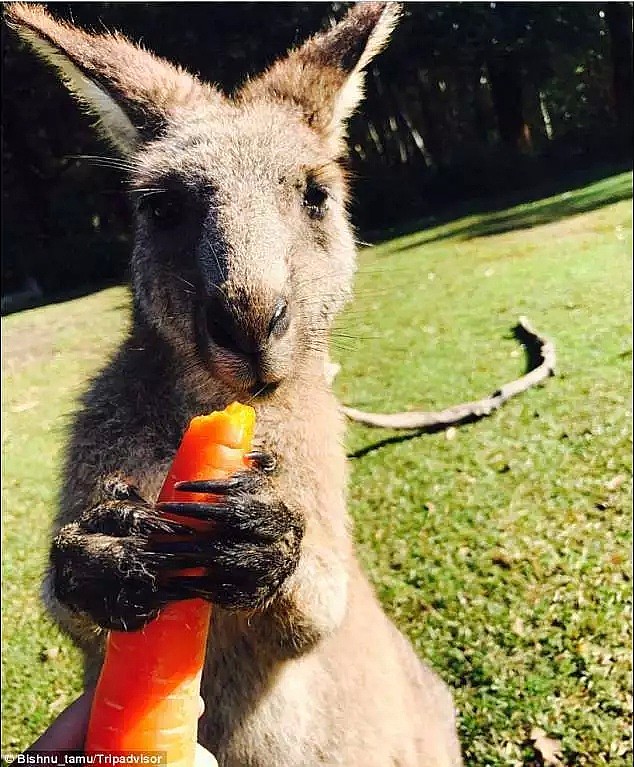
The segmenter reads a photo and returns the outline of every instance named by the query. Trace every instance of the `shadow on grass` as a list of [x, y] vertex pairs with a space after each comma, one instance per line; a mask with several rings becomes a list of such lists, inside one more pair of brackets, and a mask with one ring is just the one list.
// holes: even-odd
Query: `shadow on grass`
[[109, 280], [93, 284], [89, 284], [62, 291], [41, 295], [32, 295], [25, 292], [6, 295], [2, 297], [1, 316], [7, 316], [18, 312], [55, 304], [63, 303], [98, 293], [109, 288], [128, 285], [127, 283], [119, 280]]
[[632, 198], [632, 180], [628, 175], [609, 184], [610, 177], [627, 172], [629, 167], [611, 167], [603, 172], [583, 173], [521, 193], [488, 200], [472, 201], [450, 209], [441, 214], [420, 219], [405, 226], [390, 230], [388, 238], [383, 234], [372, 239], [373, 243], [385, 242], [395, 237], [413, 234], [423, 229], [434, 229], [461, 218], [480, 215], [483, 219], [469, 222], [438, 232], [422, 232], [419, 238], [400, 247], [388, 250], [387, 255], [404, 251], [429, 243], [449, 238], [470, 239], [490, 236], [516, 230], [520, 230], [555, 222], [570, 216], [588, 212], [613, 203]]
[[[419, 430], [406, 434], [399, 434], [388, 437], [347, 454], [349, 460], [359, 459], [386, 446], [408, 441], [423, 435], [431, 433], [430, 430]], [[438, 427], [435, 431], [446, 429], [446, 427]]]
[[[346, 455], [349, 460], [360, 459], [371, 453], [390, 445], [408, 441], [425, 435], [434, 434], [448, 429], [451, 426], [447, 424], [437, 424], [403, 434], [396, 434], [365, 446]], [[476, 422], [482, 420], [483, 415], [470, 414], [454, 424], [457, 427], [462, 427]]]

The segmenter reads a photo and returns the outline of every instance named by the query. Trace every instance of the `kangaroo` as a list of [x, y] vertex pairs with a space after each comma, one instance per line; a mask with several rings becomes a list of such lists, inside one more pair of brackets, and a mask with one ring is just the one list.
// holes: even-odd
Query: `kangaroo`
[[[135, 232], [131, 266], [133, 304], [130, 334], [84, 395], [69, 440], [44, 592], [51, 614], [84, 652], [86, 684], [95, 683], [107, 629], [138, 630], [170, 601], [200, 596], [215, 604], [201, 694], [207, 706], [199, 724], [199, 741], [217, 756], [220, 767], [442, 767], [462, 765], [451, 694], [384, 614], [355, 556], [346, 506], [346, 471], [342, 417], [327, 374], [329, 327], [351, 293], [356, 250], [345, 206], [348, 194], [344, 169], [346, 121], [362, 98], [364, 69], [386, 43], [401, 10], [395, 3], [364, 2], [354, 5], [337, 25], [312, 37], [229, 96], [116, 34], [92, 34], [55, 19], [39, 5], [13, 4], [6, 9], [9, 25], [51, 64], [123, 158], [134, 209]], [[198, 491], [213, 491], [222, 501], [196, 505], [195, 513], [216, 523], [213, 536], [197, 534], [173, 544], [153, 532], [183, 531], [180, 522], [168, 521], [153, 502], [191, 416], [225, 407], [231, 400], [251, 401], [258, 413], [253, 469], [222, 482], [197, 484]], [[180, 568], [204, 566], [207, 576], [175, 576]], [[171, 510], [184, 521], [194, 507], [183, 505]]]

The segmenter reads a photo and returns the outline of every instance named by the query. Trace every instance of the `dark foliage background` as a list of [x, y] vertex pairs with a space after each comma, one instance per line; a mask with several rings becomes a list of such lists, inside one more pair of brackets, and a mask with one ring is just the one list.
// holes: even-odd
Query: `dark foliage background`
[[[632, 3], [409, 3], [390, 47], [369, 70], [366, 104], [350, 125], [351, 166], [356, 177], [354, 219], [360, 230], [379, 229], [438, 212], [457, 203], [513, 193], [528, 195], [533, 188], [560, 183], [571, 174], [630, 164], [632, 131]], [[33, 301], [38, 291], [47, 299], [59, 293], [106, 284], [124, 278], [128, 251], [128, 213], [122, 179], [116, 171], [98, 167], [76, 155], [111, 155], [113, 150], [93, 137], [89, 119], [83, 115], [53, 74], [3, 27], [2, 197], [3, 201], [2, 284], [4, 312]], [[55, 3], [51, 10], [88, 28], [117, 28], [161, 55], [179, 62], [230, 92], [246, 75], [258, 72], [286, 50], [345, 13], [346, 3], [135, 3]]]

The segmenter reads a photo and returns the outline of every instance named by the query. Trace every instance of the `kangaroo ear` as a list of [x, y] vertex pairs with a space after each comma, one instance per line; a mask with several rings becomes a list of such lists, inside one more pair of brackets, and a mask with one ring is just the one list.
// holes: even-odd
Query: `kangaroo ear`
[[276, 63], [260, 77], [246, 84], [238, 96], [245, 100], [272, 98], [292, 103], [300, 109], [309, 125], [337, 146], [345, 136], [345, 121], [353, 112], [363, 97], [364, 68], [385, 46], [401, 12], [401, 4], [394, 2], [357, 2], [339, 23], [329, 30], [315, 35]]
[[115, 146], [124, 154], [129, 154], [143, 141], [159, 134], [174, 112], [220, 95], [188, 73], [136, 46], [118, 34], [92, 34], [55, 19], [40, 5], [27, 3], [12, 3], [5, 8], [5, 17], [9, 25], [46, 61], [56, 69], [72, 94], [98, 118], [98, 125]]

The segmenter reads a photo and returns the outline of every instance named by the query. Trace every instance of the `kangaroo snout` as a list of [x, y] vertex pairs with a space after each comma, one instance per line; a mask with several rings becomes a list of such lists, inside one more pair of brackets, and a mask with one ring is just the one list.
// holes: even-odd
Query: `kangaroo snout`
[[203, 317], [203, 327], [208, 355], [212, 364], [225, 381], [244, 389], [269, 393], [286, 377], [289, 369], [291, 346], [290, 342], [291, 312], [288, 299], [284, 295], [271, 292], [236, 291], [225, 285], [205, 302]]
[[281, 294], [272, 301], [245, 306], [233, 302], [222, 295], [208, 301], [206, 308], [206, 327], [211, 341], [216, 345], [237, 354], [251, 355], [263, 352], [267, 347], [285, 335], [290, 325], [288, 302]]

